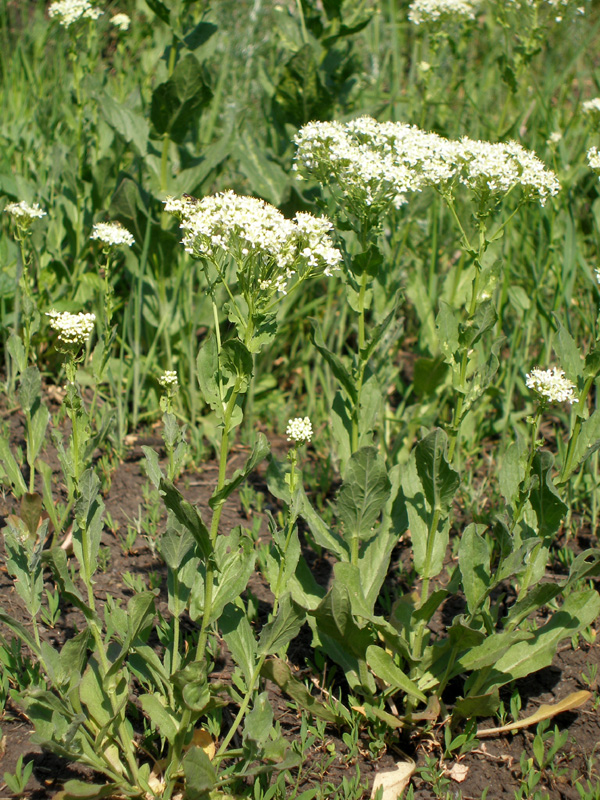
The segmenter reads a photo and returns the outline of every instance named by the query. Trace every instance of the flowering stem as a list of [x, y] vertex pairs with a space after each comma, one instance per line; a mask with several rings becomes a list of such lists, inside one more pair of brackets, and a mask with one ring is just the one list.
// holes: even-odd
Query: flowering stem
[[367, 365], [362, 356], [365, 345], [365, 296], [368, 276], [366, 271], [362, 271], [361, 282], [359, 294], [359, 308], [357, 358], [356, 391], [356, 400], [352, 417], [352, 435], [351, 448], [353, 453], [358, 450], [359, 434], [359, 425], [360, 403], [365, 370]]
[[512, 536], [521, 516], [522, 512], [529, 494], [531, 471], [533, 460], [537, 451], [537, 439], [540, 421], [545, 407], [545, 403], [540, 402], [537, 408], [535, 416], [532, 423], [531, 432], [531, 440], [529, 454], [522, 484], [523, 488], [520, 494], [513, 516], [509, 531]]

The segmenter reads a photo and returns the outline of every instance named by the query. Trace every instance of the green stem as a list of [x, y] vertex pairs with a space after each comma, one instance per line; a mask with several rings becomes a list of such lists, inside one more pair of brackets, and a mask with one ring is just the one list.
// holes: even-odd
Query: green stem
[[365, 346], [365, 310], [364, 301], [368, 276], [366, 271], [362, 273], [359, 297], [358, 342], [357, 353], [356, 400], [353, 411], [352, 420], [352, 435], [351, 448], [353, 453], [358, 450], [359, 434], [359, 425], [360, 403], [366, 365], [366, 361], [364, 361], [361, 354]]
[[259, 659], [250, 680], [247, 693], [232, 724], [217, 753], [217, 757], [221, 756], [225, 753], [230, 742], [242, 721], [247, 710], [266, 658], [266, 653], [259, 658]]

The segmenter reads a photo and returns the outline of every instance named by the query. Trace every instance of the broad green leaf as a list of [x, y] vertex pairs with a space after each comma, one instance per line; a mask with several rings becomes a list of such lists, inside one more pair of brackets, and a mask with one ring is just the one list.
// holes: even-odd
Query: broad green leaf
[[324, 342], [321, 331], [316, 320], [310, 319], [309, 321], [312, 327], [311, 338], [314, 345], [318, 351], [327, 362], [334, 375], [346, 392], [353, 404], [357, 402], [357, 396], [356, 383], [354, 379], [342, 362], [327, 346]]
[[341, 391], [337, 391], [334, 398], [330, 414], [330, 422], [337, 455], [340, 460], [340, 466], [343, 471], [352, 453], [352, 409], [349, 400], [345, 399]]
[[215, 411], [222, 415], [223, 411], [221, 397], [217, 380], [219, 372], [219, 366], [216, 341], [214, 334], [211, 331], [202, 343], [198, 353], [196, 361], [198, 382], [205, 402]]
[[597, 451], [600, 446], [600, 408], [596, 408], [589, 418], [582, 423], [576, 443], [573, 452], [572, 461], [569, 469], [562, 477], [561, 484], [565, 484], [571, 476], [591, 455]]
[[119, 103], [110, 95], [104, 91], [97, 94], [98, 107], [107, 123], [112, 128], [128, 143], [133, 145], [141, 157], [145, 156], [147, 152], [150, 129], [145, 117], [129, 107], [127, 103]]
[[337, 498], [337, 509], [338, 515], [344, 526], [345, 535], [350, 538], [358, 538], [365, 542], [376, 534], [375, 526], [389, 496], [391, 486], [385, 466], [375, 447], [366, 447], [359, 450], [350, 457], [344, 476], [344, 481]]
[[270, 444], [264, 433], [259, 433], [251, 453], [244, 466], [240, 469], [236, 470], [232, 477], [226, 480], [222, 488], [218, 491], [214, 492], [209, 501], [209, 505], [213, 509], [224, 502], [224, 501], [255, 469], [270, 453]]
[[330, 551], [343, 560], [349, 560], [350, 556], [349, 546], [339, 534], [333, 529], [328, 526], [315, 510], [303, 489], [301, 495], [301, 515], [309, 526], [312, 535], [318, 545]]
[[24, 522], [32, 540], [36, 540], [38, 533], [38, 529], [42, 513], [42, 499], [38, 493], [26, 493], [21, 497], [20, 510], [20, 519]]
[[206, 559], [212, 558], [213, 550], [208, 530], [202, 519], [198, 510], [183, 498], [182, 494], [170, 483], [163, 479], [160, 480], [160, 491], [164, 498], [165, 505], [173, 513], [176, 518], [193, 536], [198, 546], [203, 557]]
[[220, 364], [224, 372], [228, 372], [232, 375], [244, 379], [244, 387], [253, 375], [253, 356], [243, 342], [238, 339], [234, 338], [223, 343], [219, 357]]
[[266, 655], [272, 655], [284, 649], [299, 632], [305, 618], [304, 612], [294, 602], [288, 592], [281, 599], [277, 615], [273, 621], [266, 624], [263, 628], [259, 637], [257, 653], [259, 656]]
[[428, 397], [434, 394], [438, 388], [445, 383], [448, 370], [448, 366], [443, 357], [438, 356], [434, 358], [419, 358], [415, 363], [413, 383], [414, 390], [418, 396]]
[[474, 316], [461, 326], [459, 337], [459, 341], [462, 347], [472, 348], [481, 338], [482, 336], [496, 324], [497, 316], [495, 306], [492, 300], [488, 300], [478, 303]]
[[525, 597], [512, 605], [503, 621], [504, 627], [509, 627], [514, 628], [532, 613], [547, 604], [563, 591], [563, 586], [554, 582], [535, 584], [528, 589]]
[[451, 506], [460, 482], [459, 475], [449, 465], [446, 460], [447, 436], [439, 427], [433, 431], [418, 443], [415, 449], [415, 463], [427, 501], [432, 509], [445, 515]]
[[261, 676], [273, 682], [296, 703], [311, 714], [330, 723], [339, 724], [342, 720], [330, 707], [317, 700], [303, 684], [293, 676], [289, 666], [283, 660], [276, 658], [266, 660], [261, 670]]
[[539, 451], [534, 455], [531, 473], [539, 478], [534, 484], [530, 493], [529, 500], [535, 512], [538, 522], [538, 535], [543, 538], [554, 536], [559, 529], [561, 523], [567, 512], [568, 508], [559, 496], [552, 479], [553, 456], [548, 450]]
[[216, 584], [213, 589], [212, 610], [209, 622], [214, 622], [218, 620], [224, 607], [229, 603], [234, 603], [246, 588], [251, 575], [254, 571], [256, 556], [256, 551], [249, 537], [243, 537], [240, 547], [236, 543], [235, 531], [228, 536], [220, 536], [217, 542], [216, 557], [218, 568], [218, 572]]
[[6, 346], [12, 358], [16, 364], [19, 373], [23, 373], [27, 367], [27, 359], [23, 343], [20, 337], [13, 333], [12, 333], [8, 339]]
[[155, 88], [152, 95], [150, 114], [152, 123], [159, 134], [167, 134], [171, 140], [179, 144], [183, 142], [189, 129], [198, 118], [202, 108], [209, 103], [212, 97], [212, 92], [204, 80], [202, 69], [196, 57], [190, 53], [178, 62], [170, 78]]
[[145, 464], [146, 473], [156, 488], [158, 489], [161, 481], [164, 477], [159, 464], [159, 455], [150, 447], [143, 445], [142, 448], [146, 459]]
[[183, 766], [186, 784], [186, 800], [205, 800], [205, 793], [215, 786], [217, 779], [215, 770], [208, 756], [201, 747], [191, 747], [186, 754], [183, 760]]
[[316, 620], [320, 636], [325, 634], [338, 643], [342, 649], [355, 658], [364, 660], [367, 647], [372, 643], [372, 634], [365, 628], [359, 628], [352, 614], [352, 605], [347, 587], [334, 580], [332, 587], [316, 609], [307, 613]]
[[153, 12], [164, 22], [170, 27], [170, 12], [168, 7], [160, 0], [146, 0], [146, 3]]
[[267, 741], [271, 732], [273, 724], [273, 710], [269, 700], [267, 692], [263, 692], [256, 697], [252, 709], [246, 718], [244, 726], [243, 739], [251, 739], [259, 745], [261, 745]]
[[456, 721], [463, 719], [471, 719], [474, 717], [489, 717], [493, 716], [499, 706], [500, 700], [498, 690], [496, 689], [486, 694], [464, 698], [460, 698], [455, 704], [452, 713], [452, 719]]
[[330, 92], [321, 79], [319, 72], [316, 54], [312, 45], [308, 43], [301, 47], [280, 68], [280, 78], [275, 90], [273, 100], [275, 113], [279, 119], [298, 128], [314, 119], [324, 119], [329, 118], [332, 99]]
[[203, 659], [198, 661], [193, 661], [177, 672], [172, 676], [171, 680], [175, 688], [175, 692], [181, 703], [187, 708], [197, 712], [202, 712], [210, 702], [211, 697], [210, 688], [207, 679], [207, 668], [206, 663]]
[[7, 437], [2, 436], [0, 439], [0, 460], [10, 481], [12, 489], [17, 499], [27, 492], [27, 487], [20, 469], [11, 451]]
[[381, 647], [374, 645], [370, 645], [366, 652], [366, 659], [369, 666], [373, 671], [377, 677], [383, 680], [391, 686], [425, 703], [427, 702], [427, 697], [416, 685], [395, 663], [391, 655]]
[[240, 171], [250, 181], [254, 194], [264, 199], [278, 208], [289, 196], [291, 184], [290, 174], [283, 169], [270, 155], [263, 143], [259, 143], [250, 133], [246, 132], [239, 137], [232, 155], [237, 159]]
[[41, 654], [33, 637], [25, 627], [20, 622], [9, 615], [4, 610], [0, 609], [0, 621], [6, 625], [31, 651], [35, 655], [39, 658], [41, 658]]
[[500, 490], [504, 498], [509, 505], [515, 508], [519, 497], [521, 484], [525, 477], [525, 473], [528, 457], [528, 450], [527, 446], [522, 438], [518, 436], [516, 441], [512, 442], [505, 453], [498, 471], [498, 480]]
[[487, 691], [526, 676], [549, 665], [552, 661], [558, 645], [563, 639], [573, 636], [583, 628], [593, 623], [600, 612], [600, 597], [595, 590], [590, 589], [572, 593], [568, 596], [561, 607], [546, 624], [537, 630], [530, 639], [516, 643], [496, 661], [483, 689]]
[[41, 375], [38, 368], [34, 366], [29, 366], [21, 376], [20, 386], [18, 394], [19, 402], [24, 412], [31, 412], [36, 404], [39, 403], [41, 395]]
[[138, 699], [143, 710], [146, 714], [151, 722], [167, 740], [171, 744], [172, 744], [179, 730], [179, 724], [180, 720], [163, 704], [161, 695], [156, 693], [152, 694], [141, 694]]
[[55, 800], [94, 800], [106, 797], [111, 798], [119, 789], [118, 783], [96, 784], [82, 781], [75, 779], [70, 780], [65, 783], [62, 791], [55, 795]]
[[254, 672], [257, 658], [256, 649], [256, 642], [246, 615], [239, 607], [230, 604], [226, 606], [219, 621], [219, 627], [235, 662], [240, 668], [248, 687]]
[[462, 579], [462, 585], [470, 614], [476, 613], [489, 588], [491, 582], [490, 567], [490, 553], [488, 544], [481, 534], [486, 530], [485, 526], [472, 523], [465, 529], [460, 538], [459, 547], [459, 563]]
[[490, 636], [486, 637], [482, 643], [471, 648], [458, 659], [454, 673], [459, 674], [464, 671], [477, 671], [494, 664], [501, 657], [516, 643], [533, 638], [533, 634], [525, 631], [516, 630], [512, 631], [496, 632]]
[[439, 310], [436, 319], [436, 326], [438, 337], [439, 345], [447, 364], [454, 367], [457, 362], [457, 354], [459, 347], [459, 331], [460, 313], [444, 301], [440, 301], [439, 306]]
[[45, 443], [47, 427], [50, 417], [50, 413], [44, 404], [38, 403], [34, 408], [30, 424], [31, 434], [29, 446], [27, 450], [27, 458], [29, 466], [33, 466], [41, 449]]
[[158, 549], [167, 566], [172, 570], [177, 571], [188, 553], [193, 549], [195, 541], [191, 533], [185, 529], [179, 531], [174, 527], [170, 527], [161, 538]]
[[556, 353], [560, 367], [564, 370], [566, 377], [577, 385], [579, 379], [583, 374], [583, 362], [580, 350], [571, 335], [556, 316], [554, 317], [558, 330], [553, 342], [554, 349]]

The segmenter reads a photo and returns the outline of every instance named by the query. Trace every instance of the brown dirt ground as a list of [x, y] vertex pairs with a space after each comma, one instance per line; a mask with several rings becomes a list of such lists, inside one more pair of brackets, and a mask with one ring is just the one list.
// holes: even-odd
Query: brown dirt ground
[[[594, 753], [600, 756], [600, 714], [597, 677], [594, 685], [587, 687], [581, 675], [595, 665], [600, 677], [600, 644], [599, 640], [590, 645], [581, 642], [575, 651], [565, 642], [556, 654], [552, 666], [517, 683], [522, 700], [522, 715], [530, 714], [542, 703], [556, 702], [573, 691], [590, 688], [595, 691], [592, 699], [578, 711], [561, 715], [550, 723], [568, 731], [568, 740], [551, 770], [545, 770], [543, 779], [536, 789], [546, 793], [553, 800], [580, 800], [573, 776], [582, 776], [596, 783], [600, 778], [600, 771], [593, 764]], [[108, 591], [113, 597], [127, 599], [132, 593], [122, 580], [124, 571], [145, 575], [152, 570], [162, 577], [161, 601], [165, 602], [163, 566], [139, 536], [131, 553], [124, 554], [117, 536], [125, 534], [128, 524], [145, 511], [142, 488], [148, 482], [142, 467], [142, 443], [160, 448], [162, 441], [156, 434], [135, 439], [124, 461], [115, 468], [105, 495], [106, 508], [113, 520], [116, 533], [104, 528], [103, 543], [110, 553], [106, 570], [97, 575], [97, 594], [102, 599]], [[365, 741], [361, 742], [358, 756], [351, 757], [342, 738], [343, 731], [328, 727], [325, 741], [316, 744], [309, 753], [299, 791], [321, 784], [339, 786], [343, 777], [350, 779], [360, 770], [360, 777], [371, 785], [376, 772], [390, 768], [407, 753], [422, 766], [427, 756], [441, 759], [443, 734], [436, 730], [420, 738], [391, 740], [386, 753], [375, 761], [370, 755]], [[481, 741], [475, 750], [459, 760], [468, 769], [464, 781], [458, 783], [450, 778], [442, 796], [479, 799], [487, 787], [489, 800], [513, 799], [519, 786], [519, 760], [524, 751], [532, 755], [533, 729]], [[81, 769], [41, 750], [28, 741], [33, 728], [10, 700], [0, 724], [3, 736], [0, 763], [1, 772], [13, 772], [20, 754], [27, 761], [33, 759], [35, 767], [24, 796], [33, 800], [49, 800], [66, 779], [82, 775]], [[216, 464], [208, 462], [195, 472], [184, 475], [178, 484], [188, 499], [205, 509], [214, 483]], [[292, 740], [299, 735], [300, 717], [275, 685], [269, 685], [268, 689], [283, 731]], [[0, 607], [9, 608], [18, 618], [20, 605], [4, 566], [0, 563]], [[238, 524], [251, 527], [236, 495], [226, 505], [222, 519], [224, 531]], [[259, 604], [259, 616], [268, 612], [271, 595], [260, 574], [255, 573], [249, 587]], [[304, 667], [303, 658], [310, 643], [310, 633], [306, 628], [289, 649], [290, 662], [300, 669]], [[313, 552], [307, 549], [305, 556], [314, 567], [318, 581], [325, 585], [333, 563], [326, 558], [316, 562]], [[66, 609], [50, 637], [60, 642], [76, 622], [75, 614]], [[413, 781], [415, 799], [426, 800], [437, 796], [432, 786], [416, 776]], [[23, 426], [17, 414], [9, 416], [11, 444], [23, 446]], [[0, 528], [14, 505], [8, 495], [0, 504]], [[242, 463], [247, 451], [241, 447], [234, 450], [229, 467], [233, 470]], [[268, 493], [259, 473], [255, 482], [257, 489], [265, 493], [267, 509], [269, 505]], [[50, 451], [42, 456], [55, 468], [58, 482], [61, 475]], [[0, 800], [11, 795], [8, 789], [0, 780]], [[264, 522], [261, 529], [261, 540], [267, 536]], [[498, 723], [490, 720], [480, 725], [490, 727]], [[455, 762], [451, 761], [443, 765], [449, 771]], [[328, 758], [334, 746], [336, 757]]]

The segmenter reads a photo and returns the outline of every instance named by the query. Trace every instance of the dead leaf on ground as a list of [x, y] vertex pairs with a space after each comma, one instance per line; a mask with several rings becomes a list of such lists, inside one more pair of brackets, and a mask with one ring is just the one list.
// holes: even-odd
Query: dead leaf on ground
[[398, 800], [406, 789], [415, 770], [415, 762], [411, 759], [405, 762], [398, 762], [395, 769], [377, 773], [375, 778], [371, 795], [371, 800], [375, 797], [380, 786], [383, 790], [381, 796], [381, 800]]
[[467, 765], [457, 762], [456, 762], [450, 770], [446, 770], [446, 774], [454, 781], [460, 783], [466, 779], [469, 769]]
[[476, 734], [478, 738], [488, 737], [515, 730], [531, 726], [544, 720], [549, 719], [563, 712], [574, 710], [582, 706], [591, 696], [591, 692], [582, 690], [577, 692], [572, 693], [562, 700], [555, 704], [543, 704], [531, 715], [523, 719], [500, 727], [488, 729], [479, 729]]

